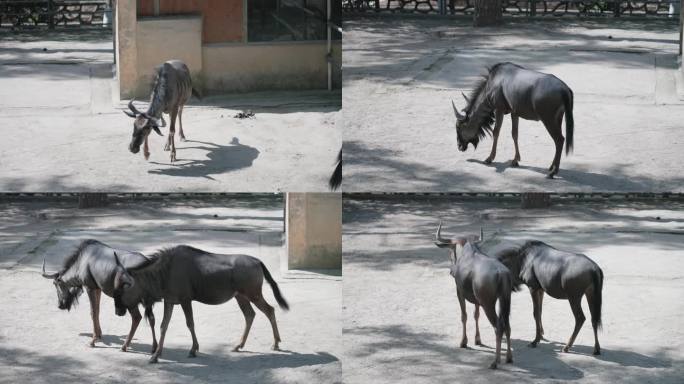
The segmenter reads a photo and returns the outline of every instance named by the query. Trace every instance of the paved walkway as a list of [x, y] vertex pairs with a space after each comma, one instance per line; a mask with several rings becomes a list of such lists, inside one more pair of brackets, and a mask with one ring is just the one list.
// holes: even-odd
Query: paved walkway
[[[301, 272], [293, 273], [284, 269], [285, 250], [282, 238], [283, 201], [277, 195], [257, 198], [233, 197], [193, 199], [149, 199], [139, 202], [129, 199], [115, 199], [108, 208], [75, 210], [76, 201], [28, 202], [4, 202], [0, 207], [3, 221], [0, 225], [0, 305], [4, 309], [0, 315], [0, 383], [28, 382], [42, 383], [87, 381], [105, 383], [121, 382], [134, 377], [143, 382], [160, 383], [194, 381], [204, 383], [268, 383], [333, 382], [340, 377], [341, 277]], [[70, 312], [58, 310], [54, 285], [40, 276], [40, 265], [45, 257], [48, 270], [55, 270], [81, 239], [95, 238], [113, 246], [150, 252], [165, 246], [185, 243], [213, 252], [250, 254], [262, 260], [270, 270], [291, 307], [289, 313], [276, 309], [283, 352], [271, 352], [272, 334], [267, 318], [258, 312], [244, 352], [230, 352], [242, 333], [244, 317], [234, 300], [217, 307], [195, 303], [193, 307], [200, 352], [196, 359], [186, 358], [191, 341], [181, 310], [176, 309], [169, 328], [163, 356], [158, 365], [148, 365], [151, 336], [149, 326], [142, 322], [128, 354], [119, 351], [130, 326], [130, 317], [115, 317], [112, 299], [103, 295], [101, 310], [103, 341], [95, 349], [87, 346], [92, 330], [88, 300], [83, 294], [80, 304]], [[269, 287], [263, 287], [266, 300], [275, 305], [275, 300]], [[158, 328], [162, 316], [160, 306], [155, 308]]]
[[[345, 191], [512, 191], [535, 190], [558, 191], [684, 191], [684, 184], [679, 165], [684, 132], [681, 122], [684, 117], [684, 102], [679, 99], [677, 85], [678, 28], [675, 22], [659, 20], [591, 20], [568, 18], [536, 21], [512, 20], [503, 28], [472, 29], [468, 20], [460, 19], [405, 17], [396, 15], [376, 18], [354, 18], [345, 21], [343, 102], [346, 112], [344, 121]], [[481, 142], [477, 151], [459, 152], [456, 145], [455, 124], [450, 99], [462, 108], [464, 101], [459, 93], [468, 91], [487, 66], [504, 61], [511, 61], [536, 70], [555, 74], [574, 90], [575, 148], [573, 155], [562, 157], [559, 178], [553, 182], [543, 179], [554, 154], [552, 141], [541, 123], [521, 120], [519, 138], [522, 161], [519, 169], [508, 167], [514, 152], [510, 132], [510, 116], [504, 119], [496, 161], [489, 166], [483, 163], [491, 148], [491, 138]]]
[[[185, 110], [184, 125], [187, 142], [177, 142], [177, 162], [170, 164], [169, 153], [162, 150], [165, 140], [153, 134], [150, 139], [151, 160], [145, 161], [141, 153], [134, 155], [128, 151], [133, 121], [123, 114], [127, 101], [119, 102], [114, 81], [111, 35], [105, 31], [90, 30], [70, 33], [0, 34], [0, 125], [6, 128], [0, 147], [0, 191], [191, 191], [221, 191], [256, 192], [286, 190], [291, 191], [324, 191], [341, 144], [340, 91], [273, 92], [207, 97], [201, 101], [193, 100]], [[237, 113], [248, 108], [255, 113], [255, 118], [242, 120], [232, 118]]]
[[[684, 343], [678, 321], [684, 314], [684, 305], [680, 299], [683, 288], [684, 264], [681, 253], [684, 242], [684, 202], [629, 202], [617, 201], [574, 203], [568, 201], [556, 204], [549, 210], [520, 210], [518, 200], [422, 200], [354, 201], [347, 199], [344, 206], [344, 288], [343, 332], [345, 343], [343, 380], [347, 383], [521, 383], [555, 383], [560, 382], [593, 383], [679, 383], [684, 372]], [[449, 274], [449, 256], [446, 250], [437, 248], [432, 241], [439, 220], [444, 220], [443, 235], [454, 236], [479, 233], [480, 226], [484, 227], [486, 237], [537, 238], [561, 248], [585, 253], [600, 265], [605, 275], [603, 303], [603, 331], [598, 335], [603, 350], [600, 357], [592, 356], [593, 336], [589, 321], [584, 323], [571, 354], [559, 352], [573, 330], [574, 320], [568, 302], [547, 297], [544, 301], [543, 322], [548, 342], [542, 342], [535, 350], [526, 346], [535, 335], [531, 300], [526, 288], [512, 296], [511, 319], [514, 364], [501, 364], [499, 371], [492, 371], [487, 368], [493, 359], [494, 331], [483, 316], [480, 325], [484, 347], [474, 347], [473, 305], [467, 304], [469, 349], [459, 349], [461, 330], [460, 313], [453, 280]], [[584, 313], [588, 316], [588, 309], [583, 299]]]

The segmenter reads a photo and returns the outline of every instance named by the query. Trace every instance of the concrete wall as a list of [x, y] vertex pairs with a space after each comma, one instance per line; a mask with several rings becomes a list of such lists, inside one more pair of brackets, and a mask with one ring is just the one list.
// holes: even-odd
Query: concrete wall
[[288, 264], [288, 269], [341, 269], [342, 265], [342, 199], [340, 193], [288, 193], [286, 199], [286, 221]]
[[130, 98], [134, 96], [137, 85], [137, 31], [136, 0], [117, 0], [116, 19], [117, 32], [116, 43], [116, 57], [117, 73], [121, 98]]
[[[203, 46], [204, 92], [236, 92], [275, 89], [323, 89], [327, 87], [326, 43], [318, 41], [310, 42], [285, 42], [238, 44], [208, 44]], [[339, 88], [341, 84], [341, 42], [333, 42], [333, 76], [335, 88]]]
[[149, 97], [150, 85], [153, 78], [155, 68], [165, 61], [172, 59], [179, 59], [186, 63], [194, 76], [198, 74], [203, 70], [201, 41], [202, 35], [202, 18], [198, 16], [168, 16], [164, 17], [142, 18], [137, 21], [137, 68], [138, 80], [134, 94], [138, 97]]

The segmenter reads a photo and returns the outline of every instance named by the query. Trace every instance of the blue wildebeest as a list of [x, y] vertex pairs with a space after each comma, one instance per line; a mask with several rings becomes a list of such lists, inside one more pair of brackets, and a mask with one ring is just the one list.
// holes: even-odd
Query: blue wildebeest
[[132, 153], [139, 153], [140, 145], [144, 142], [144, 153], [145, 159], [149, 159], [148, 136], [153, 129], [159, 136], [164, 136], [159, 129], [167, 124], [163, 118], [163, 113], [168, 113], [171, 121], [167, 141], [164, 147], [164, 151], [171, 151], [170, 157], [172, 162], [176, 161], [176, 152], [174, 139], [176, 115], [178, 118], [180, 139], [185, 142], [185, 137], [182, 125], [182, 114], [184, 106], [193, 94], [198, 98], [201, 97], [192, 86], [191, 76], [188, 67], [182, 62], [178, 60], [171, 60], [162, 64], [157, 70], [149, 105], [146, 112], [140, 112], [134, 105], [132, 99], [128, 105], [130, 111], [123, 111], [127, 115], [134, 118], [134, 128], [129, 148]]
[[[572, 150], [574, 126], [573, 117], [573, 92], [565, 83], [553, 75], [532, 71], [512, 63], [500, 63], [493, 66], [484, 78], [478, 82], [469, 97], [463, 95], [467, 103], [461, 114], [452, 100], [452, 106], [457, 120], [456, 127], [458, 147], [460, 151], [466, 151], [469, 143], [476, 149], [480, 140], [492, 132], [492, 123], [494, 123], [492, 151], [484, 163], [490, 164], [495, 158], [498, 138], [504, 115], [511, 113], [512, 127], [512, 135], [515, 148], [515, 156], [511, 164], [516, 168], [520, 160], [518, 144], [518, 118], [537, 121], [541, 120], [555, 143], [555, 155], [546, 177], [551, 178], [558, 173], [563, 145], [566, 144], [566, 156]], [[562, 116], [565, 115], [567, 141], [562, 134]]]
[[[475, 344], [481, 345], [479, 326], [479, 309], [481, 305], [488, 319], [495, 330], [496, 338], [496, 357], [489, 367], [495, 369], [500, 362], [501, 342], [502, 336], [505, 332], [507, 342], [506, 363], [513, 362], [511, 347], [509, 322], [511, 293], [514, 288], [513, 281], [510, 271], [499, 261], [482, 253], [476, 244], [478, 240], [477, 236], [462, 237], [451, 240], [442, 238], [440, 234], [442, 225], [440, 221], [435, 237], [435, 244], [441, 248], [449, 248], [451, 261], [450, 274], [454, 277], [461, 313], [463, 332], [460, 348], [467, 348], [466, 324], [467, 318], [465, 304], [466, 300], [476, 305], [474, 315], [476, 327]], [[499, 303], [499, 314], [497, 315], [495, 307], [498, 299]]]
[[267, 303], [262, 294], [262, 286], [264, 277], [269, 284], [277, 301], [281, 308], [287, 310], [289, 306], [281, 294], [278, 286], [263, 263], [259, 259], [245, 255], [226, 255], [209, 253], [186, 245], [160, 250], [152, 256], [154, 260], [136, 268], [126, 268], [120, 263], [117, 268], [114, 294], [116, 313], [123, 316], [125, 308], [141, 303], [147, 306], [164, 299], [164, 314], [158, 347], [149, 360], [155, 364], [162, 353], [165, 336], [171, 317], [174, 306], [180, 304], [185, 314], [186, 324], [190, 331], [192, 339], [192, 346], [189, 352], [189, 357], [195, 357], [199, 347], [195, 334], [192, 307], [192, 301], [198, 301], [205, 304], [218, 305], [235, 298], [245, 318], [246, 324], [240, 343], [232, 350], [237, 351], [245, 345], [255, 314], [250, 301], [270, 319], [274, 338], [273, 350], [278, 350], [281, 339], [277, 327], [274, 308]]
[[585, 255], [559, 250], [540, 241], [526, 241], [520, 248], [510, 247], [505, 247], [488, 255], [495, 257], [510, 269], [514, 277], [516, 284], [525, 283], [529, 288], [533, 303], [533, 314], [536, 325], [536, 337], [529, 345], [534, 348], [542, 338], [544, 332], [541, 320], [543, 293], [557, 299], [568, 299], [575, 319], [575, 326], [572, 334], [562, 351], [567, 352], [572, 346], [579, 331], [585, 320], [581, 305], [581, 298], [586, 295], [595, 339], [594, 354], [600, 355], [600, 347], [596, 331], [601, 327], [603, 273], [599, 266]]
[[[70, 256], [66, 258], [60, 271], [53, 273], [45, 273], [45, 259], [42, 266], [42, 276], [53, 280], [58, 296], [58, 308], [64, 310], [70, 310], [82, 292], [84, 287], [88, 295], [91, 307], [91, 314], [93, 325], [93, 336], [90, 346], [94, 346], [96, 341], [101, 340], [102, 334], [99, 319], [100, 300], [102, 292], [111, 297], [115, 294], [115, 273], [117, 266], [117, 260], [114, 255], [118, 254], [121, 261], [126, 267], [134, 267], [145, 263], [149, 260], [141, 253], [112, 248], [107, 245], [96, 240], [89, 239], [81, 242], [78, 247]], [[127, 309], [132, 318], [131, 330], [121, 350], [126, 351], [129, 346], [142, 317], [136, 304], [124, 308], [124, 315]], [[146, 313], [152, 329], [153, 341], [153, 349], [157, 346], [156, 336], [154, 332], [154, 317], [151, 306], [146, 307]]]

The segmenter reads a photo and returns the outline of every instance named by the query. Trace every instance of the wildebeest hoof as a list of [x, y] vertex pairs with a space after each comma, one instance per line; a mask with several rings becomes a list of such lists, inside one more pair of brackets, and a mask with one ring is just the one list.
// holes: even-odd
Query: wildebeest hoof
[[154, 355], [149, 359], [149, 363], [151, 364], [158, 363], [158, 356]]
[[488, 158], [484, 160], [484, 163], [489, 165], [490, 164], [492, 163], [493, 159], [488, 157]]
[[460, 344], [460, 348], [467, 348], [467, 341], [462, 341]]
[[554, 177], [554, 173], [550, 173], [545, 177], [548, 179], [553, 179]]
[[593, 355], [601, 355], [600, 348], [599, 350], [595, 350], [593, 351]]
[[149, 160], [150, 154], [151, 153], [147, 152], [143, 154], [145, 155], [144, 156], [145, 160]]
[[534, 341], [530, 343], [529, 342], [528, 347], [532, 348], [536, 348], [537, 347], [537, 343], [539, 342]]
[[518, 161], [516, 160], [512, 160], [511, 162], [511, 166], [514, 167], [518, 167], [519, 165]]
[[280, 351], [280, 349], [278, 345], [273, 345], [272, 348], [273, 351]]
[[239, 352], [240, 350], [243, 346], [242, 345], [238, 345], [236, 346], [231, 350], [234, 352]]
[[562, 349], [562, 350], [564, 353], [568, 353], [569, 352], [569, 348], [568, 346], [564, 346]]
[[188, 140], [184, 137], [186, 136], [182, 136], [181, 135], [180, 139], [183, 143], [184, 142]]
[[494, 362], [488, 367], [491, 369], [497, 369], [497, 364], [498, 363]]
[[506, 359], [506, 363], [513, 363], [513, 360], [512, 356], [508, 356]]
[[125, 345], [123, 345], [120, 350], [123, 352], [127, 352], [127, 346]]
[[476, 340], [475, 343], [475, 345], [480, 346], [482, 346], [483, 345], [481, 341], [480, 340]]
[[196, 352], [193, 350], [191, 350], [190, 352], [189, 350], [188, 357], [193, 358], [197, 357], [196, 356]]

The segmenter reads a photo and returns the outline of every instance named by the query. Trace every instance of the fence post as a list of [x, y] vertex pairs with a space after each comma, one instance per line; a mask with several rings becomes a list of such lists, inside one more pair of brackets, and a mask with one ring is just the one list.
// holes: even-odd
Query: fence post
[[530, 8], [530, 14], [531, 16], [535, 16], [536, 14], [536, 2], [537, 1], [533, 0], [528, 3], [531, 3]]
[[614, 17], [620, 17], [620, 1], [615, 1], [613, 2], [614, 8]]
[[47, 9], [48, 13], [48, 29], [53, 30], [55, 26], [54, 23], [54, 11], [53, 13], [54, 7], [53, 0], [48, 0], [48, 5]]

